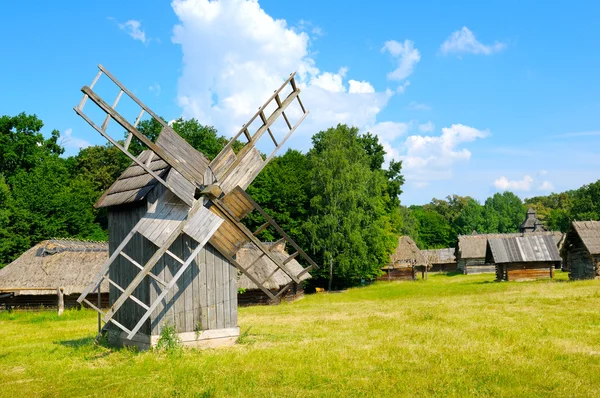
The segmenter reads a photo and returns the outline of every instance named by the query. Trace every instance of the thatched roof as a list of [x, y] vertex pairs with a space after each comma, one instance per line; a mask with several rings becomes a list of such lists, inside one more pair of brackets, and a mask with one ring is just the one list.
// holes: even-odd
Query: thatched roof
[[508, 263], [539, 262], [560, 262], [561, 260], [556, 243], [551, 235], [524, 234], [523, 236], [511, 237], [492, 238], [488, 239], [487, 244], [486, 262], [499, 264]]
[[[131, 164], [101, 197], [94, 206], [97, 208], [106, 207], [139, 201], [145, 198], [148, 193], [155, 187], [158, 182], [155, 178], [150, 175], [141, 167], [134, 162]], [[153, 156], [152, 160], [150, 163], [149, 168], [164, 179], [170, 170], [170, 166], [157, 156]], [[144, 150], [138, 157], [139, 161], [146, 162], [152, 153], [150, 150]]]
[[[263, 255], [249, 270], [253, 277], [259, 281], [265, 280], [277, 267], [273, 262]], [[236, 255], [236, 260], [245, 268], [249, 267], [253, 262], [263, 254], [257, 247], [252, 244], [247, 244], [239, 250]], [[268, 280], [264, 285], [269, 289], [278, 289], [283, 287], [292, 281], [290, 277], [282, 270], [277, 270]], [[285, 250], [285, 244], [281, 243], [270, 249], [274, 256], [282, 261], [290, 256]], [[258, 289], [258, 286], [251, 281], [247, 276], [242, 274], [238, 282], [238, 287], [249, 290]], [[286, 264], [290, 271], [296, 275], [302, 272], [303, 268], [294, 258]], [[312, 277], [308, 272], [299, 277], [303, 281]], [[274, 244], [266, 243], [268, 247]]]
[[600, 221], [573, 221], [571, 231], [569, 231], [569, 235], [574, 230], [581, 239], [590, 254], [595, 255], [600, 254]]
[[421, 250], [422, 254], [429, 264], [441, 264], [456, 263], [455, 252], [455, 248], [444, 248], [440, 249]]
[[409, 262], [414, 262], [414, 265], [425, 265], [428, 263], [424, 257], [414, 241], [408, 236], [399, 236], [398, 244], [395, 250], [392, 254], [390, 258], [390, 264], [386, 265], [388, 267], [398, 263]]
[[[58, 287], [63, 287], [65, 295], [81, 293], [90, 282], [108, 257], [108, 244], [104, 242], [86, 242], [82, 241], [53, 239], [44, 241], [34, 246], [4, 268], [0, 270], [0, 289], [35, 288], [50, 288], [54, 290], [28, 290], [16, 292], [16, 294], [28, 294], [36, 295], [55, 294]], [[101, 287], [101, 292], [108, 292], [108, 286], [106, 282]]]
[[[463, 235], [459, 235], [458, 238], [457, 259], [472, 258], [485, 258], [487, 245], [487, 240], [491, 238], [502, 238], [523, 236], [523, 233], [509, 233], [505, 234], [483, 234]], [[539, 235], [543, 236], [547, 235], [553, 237], [556, 244], [558, 246], [563, 236], [562, 232], [554, 231], [541, 231], [537, 232], [528, 232], [527, 235]]]

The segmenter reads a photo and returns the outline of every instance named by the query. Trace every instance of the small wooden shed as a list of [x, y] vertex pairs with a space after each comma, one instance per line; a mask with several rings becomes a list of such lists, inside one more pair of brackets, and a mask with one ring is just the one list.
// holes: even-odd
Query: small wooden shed
[[444, 248], [440, 249], [421, 250], [421, 252], [426, 260], [429, 266], [429, 272], [449, 272], [456, 271], [457, 267], [455, 252], [455, 248]]
[[[509, 233], [507, 234], [483, 234], [459, 235], [457, 249], [456, 247], [457, 270], [465, 274], [491, 273], [495, 273], [495, 265], [486, 262], [486, 252], [488, 239], [497, 238], [503, 238], [523, 236], [523, 233]], [[558, 247], [564, 234], [557, 231], [538, 231], [526, 233], [525, 235], [551, 236]]]
[[561, 260], [556, 243], [552, 236], [546, 235], [525, 234], [522, 236], [517, 236], [493, 238], [488, 239], [487, 243], [486, 258], [486, 264], [495, 264], [496, 279], [499, 281], [515, 281], [545, 279], [552, 278], [555, 266], [560, 264]]
[[[95, 242], [61, 239], [53, 239], [43, 241], [32, 247], [15, 260], [0, 270], [0, 305], [16, 308], [56, 307], [58, 302], [57, 293], [58, 287], [63, 289], [65, 307], [80, 307], [76, 300], [106, 260], [108, 255], [108, 244], [104, 242]], [[100, 296], [101, 306], [106, 307], [108, 303], [108, 286], [105, 282], [101, 287]]]
[[563, 271], [568, 271], [570, 279], [574, 280], [583, 279], [600, 279], [600, 221], [574, 221], [566, 235], [564, 243], [561, 250], [561, 254], [563, 261]]
[[428, 263], [414, 241], [408, 236], [400, 236], [399, 238], [397, 247], [390, 257], [390, 262], [381, 270], [385, 273], [377, 279], [380, 280], [414, 280], [416, 277], [416, 272], [418, 267], [426, 267]]
[[[237, 261], [245, 267], [253, 276], [257, 280], [266, 280], [265, 285], [275, 294], [284, 287], [289, 285], [289, 289], [281, 298], [281, 300], [290, 301], [298, 300], [304, 296], [304, 286], [303, 282], [311, 277], [310, 273], [305, 273], [300, 277], [301, 283], [296, 283], [272, 262], [262, 255], [262, 252], [253, 245], [247, 244], [240, 249], [236, 255]], [[241, 274], [238, 280], [238, 305], [241, 306], [272, 304], [272, 300], [253, 282], [245, 275]], [[267, 243], [275, 257], [283, 261], [290, 256], [285, 249], [285, 242], [280, 243]], [[288, 268], [295, 274], [302, 272], [303, 268], [294, 258], [287, 263]]]

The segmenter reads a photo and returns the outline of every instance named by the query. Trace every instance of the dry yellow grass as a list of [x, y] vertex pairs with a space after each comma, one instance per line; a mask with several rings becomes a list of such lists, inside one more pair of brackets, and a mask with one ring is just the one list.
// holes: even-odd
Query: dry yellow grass
[[600, 390], [600, 281], [566, 282], [566, 276], [558, 272], [557, 280], [519, 283], [493, 283], [493, 275], [463, 276], [430, 276], [429, 281], [382, 283], [340, 294], [316, 294], [295, 303], [266, 307], [240, 308], [241, 331], [249, 330], [242, 343], [232, 348], [200, 351], [186, 350], [180, 356], [109, 349], [92, 345], [96, 317], [91, 311], [68, 311], [64, 317], [56, 318], [53, 312], [0, 314], [0, 396], [85, 396], [357, 396], [481, 396], [596, 396]]

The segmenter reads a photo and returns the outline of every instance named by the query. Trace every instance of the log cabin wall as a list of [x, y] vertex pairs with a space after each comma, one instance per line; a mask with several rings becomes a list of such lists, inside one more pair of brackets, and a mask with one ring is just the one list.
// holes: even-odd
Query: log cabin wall
[[[208, 243], [199, 254], [141, 328], [140, 333], [148, 335], [159, 335], [164, 325], [173, 325], [178, 333], [237, 327], [237, 275], [236, 268]], [[108, 213], [109, 251], [111, 255], [125, 237], [161, 194], [164, 188], [157, 185], [144, 200], [126, 205], [110, 207]], [[126, 253], [141, 264], [145, 264], [157, 249], [150, 241], [137, 234], [124, 249]], [[110, 268], [110, 279], [122, 287], [127, 287], [140, 270], [120, 256]], [[131, 300], [127, 300], [115, 316], [116, 320], [128, 328], [133, 328], [144, 312], [143, 308]], [[160, 294], [160, 285], [148, 276], [136, 289], [133, 295], [147, 305]], [[180, 264], [168, 256], [164, 256], [153, 269], [153, 273], [167, 283], [177, 271]], [[171, 252], [183, 259], [187, 258], [196, 246], [196, 242], [185, 235], [177, 239], [170, 248]], [[114, 303], [120, 292], [111, 285], [110, 292], [110, 305]]]
[[574, 239], [573, 246], [569, 248], [566, 256], [565, 267], [569, 272], [569, 276], [571, 280], [588, 279], [594, 279], [599, 277], [598, 263], [600, 260], [600, 256], [591, 256], [582, 241], [578, 237]]
[[555, 262], [523, 262], [519, 263], [514, 263], [496, 264], [496, 276], [497, 280], [512, 281], [537, 280], [540, 279], [549, 279], [553, 277], [553, 271], [555, 266]]

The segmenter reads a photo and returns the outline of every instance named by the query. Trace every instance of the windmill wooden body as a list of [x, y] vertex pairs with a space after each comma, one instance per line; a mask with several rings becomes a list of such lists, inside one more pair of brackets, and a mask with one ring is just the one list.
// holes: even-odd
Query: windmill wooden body
[[[234, 342], [239, 333], [237, 325], [237, 273], [244, 273], [276, 303], [289, 286], [273, 292], [247, 271], [255, 264], [242, 265], [236, 259], [236, 252], [244, 245], [253, 244], [262, 256], [276, 265], [275, 271], [285, 272], [292, 284], [300, 282], [301, 277], [316, 265], [306, 254], [245, 191], [250, 184], [283, 145], [308, 114], [301, 102], [293, 74], [284, 82], [241, 130], [212, 161], [191, 146], [105, 69], [100, 65], [100, 71], [90, 86], [81, 88], [84, 95], [75, 111], [110, 142], [131, 158], [132, 164], [97, 202], [96, 207], [109, 207], [109, 258], [79, 299], [99, 312], [99, 318], [104, 324], [101, 331], [113, 330], [118, 332], [118, 341], [143, 347], [155, 344], [164, 325], [173, 325], [184, 343], [198, 345], [220, 345]], [[272, 253], [257, 237], [266, 228], [288, 244], [291, 255], [283, 260]], [[119, 92], [112, 106], [102, 99], [93, 89], [102, 75], [108, 76], [110, 84], [116, 85]], [[146, 114], [162, 124], [162, 130], [154, 143], [136, 128]], [[131, 124], [116, 108], [124, 93], [140, 109], [135, 121]], [[104, 280], [110, 283], [110, 308], [104, 312], [94, 301], [93, 294]], [[107, 128], [112, 119], [126, 130], [127, 136], [123, 143], [108, 135]], [[265, 223], [253, 232], [242, 221], [252, 211], [259, 212]], [[102, 111], [104, 118], [100, 126], [83, 110], [89, 99]], [[282, 116], [286, 126], [283, 138], [278, 142], [271, 127]], [[262, 138], [271, 140], [273, 148], [264, 158], [256, 147]], [[129, 145], [134, 138], [148, 148], [138, 156], [129, 153]], [[286, 264], [295, 258], [303, 260], [306, 265], [301, 272], [293, 272]], [[293, 125], [285, 112], [292, 103], [297, 107], [299, 116]], [[246, 139], [246, 143], [236, 154], [232, 143]]]

